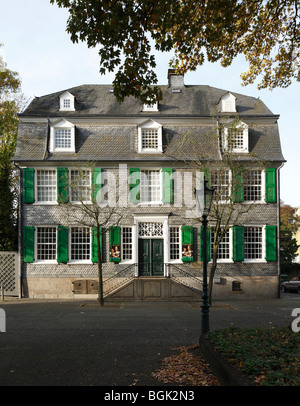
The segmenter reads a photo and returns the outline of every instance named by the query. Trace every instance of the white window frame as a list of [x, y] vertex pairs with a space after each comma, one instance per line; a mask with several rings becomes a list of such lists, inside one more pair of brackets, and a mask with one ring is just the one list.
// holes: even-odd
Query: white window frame
[[[254, 169], [256, 168], [249, 170], [246, 171], [249, 172], [253, 172], [255, 171], [260, 172], [261, 176], [261, 191], [260, 189], [261, 199], [259, 200], [246, 200], [245, 197], [245, 191], [244, 194], [244, 198], [243, 202], [247, 204], [255, 204], [257, 203], [262, 204], [266, 204], [265, 199], [265, 171], [260, 169]], [[245, 187], [244, 178], [243, 179], [243, 187]]]
[[[59, 99], [59, 110], [62, 111], [75, 111], [75, 98], [71, 93], [67, 91], [62, 94]], [[65, 105], [65, 101], [67, 101], [69, 105], [69, 106], [66, 107]]]
[[[50, 130], [50, 140], [49, 151], [52, 152], [75, 152], [75, 125], [64, 119], [63, 119], [51, 125]], [[70, 147], [66, 148], [67, 147], [55, 147], [55, 141], [56, 131], [58, 130], [70, 130], [71, 142], [71, 143]]]
[[[229, 258], [217, 258], [218, 263], [233, 263], [233, 245], [232, 228], [230, 228], [228, 229], [229, 237], [228, 247], [229, 251]], [[211, 259], [210, 263], [212, 263], [212, 253], [213, 235], [213, 226], [211, 229], [210, 241]], [[219, 245], [218, 250], [220, 246], [221, 245]], [[219, 243], [222, 244], [222, 243], [223, 242]]]
[[[51, 167], [36, 167], [34, 168], [35, 174], [35, 186], [34, 184], [35, 192], [35, 197], [36, 195], [35, 202], [32, 204], [37, 205], [57, 205], [57, 168]], [[44, 201], [38, 201], [38, 171], [53, 171], [55, 172], [54, 177], [55, 175], [55, 198], [54, 200]]]
[[222, 97], [220, 101], [220, 112], [229, 113], [235, 113], [236, 111], [236, 97], [234, 96], [229, 92], [222, 96]]
[[[133, 264], [134, 262], [134, 233], [133, 226], [131, 225], [124, 225], [122, 226], [121, 227], [121, 263], [124, 264]], [[127, 259], [123, 259], [124, 249], [125, 244], [127, 245], [131, 245], [131, 259], [125, 258]], [[131, 242], [126, 242], [125, 239], [124, 235], [125, 229], [130, 229], [131, 231]]]
[[[35, 261], [33, 261], [37, 263], [50, 264], [57, 264], [57, 226], [55, 225], [38, 225], [40, 226], [35, 226], [35, 236], [34, 251], [34, 255]], [[40, 228], [54, 228], [55, 230], [55, 259], [38, 259], [38, 229], [42, 229]]]
[[[221, 204], [225, 204], [229, 202], [232, 190], [232, 172], [230, 169], [226, 170], [221, 170], [224, 171], [228, 172], [228, 184], [226, 185], [222, 183], [220, 186], [219, 181], [219, 174], [218, 172], [220, 172], [222, 171], [217, 169], [213, 169], [213, 171], [217, 172], [217, 181], [218, 179], [217, 186], [216, 184], [212, 182], [211, 174], [211, 170], [209, 175], [210, 179], [210, 186], [216, 188], [217, 193], [219, 193], [218, 188], [221, 187], [219, 188], [225, 187], [225, 191], [227, 191], [228, 197], [227, 195], [227, 199], [221, 199], [217, 202]], [[215, 192], [213, 199], [215, 202], [217, 194]]]
[[[169, 263], [174, 264], [182, 264], [182, 237], [181, 226], [179, 225], [169, 225], [169, 242], [168, 246], [169, 252]], [[179, 233], [179, 240], [178, 244], [179, 254], [179, 258], [175, 259], [171, 259], [171, 229], [173, 228], [177, 228]]]
[[[73, 264], [79, 263], [82, 264], [91, 264], [92, 262], [92, 233], [90, 228], [88, 227], [78, 225], [74, 226], [74, 225], [69, 228], [69, 259], [68, 263]], [[89, 259], [72, 259], [72, 230], [76, 228], [82, 228], [89, 229], [89, 234], [90, 238], [89, 245]]]
[[143, 104], [142, 111], [145, 112], [154, 112], [152, 111], [156, 112], [159, 111], [158, 107], [158, 103], [157, 101], [152, 104], [148, 103], [150, 104]]
[[[80, 168], [81, 172], [82, 171], [88, 172], [88, 184], [84, 185], [79, 185], [83, 188], [86, 188], [86, 192], [88, 196], [88, 198], [87, 200], [83, 200], [83, 203], [91, 203], [91, 188], [92, 190], [91, 181], [91, 170], [89, 169], [84, 168]], [[72, 203], [82, 203], [80, 202], [82, 201], [73, 199], [72, 190], [72, 186], [71, 188], [72, 182], [72, 172], [79, 171], [79, 170], [75, 168], [71, 168], [70, 170], [69, 168], [69, 179], [71, 184], [69, 188], [69, 192], [70, 200]]]
[[[139, 205], [158, 205], [163, 204], [162, 201], [162, 170], [157, 168], [142, 168], [144, 169], [140, 169], [140, 200]], [[159, 194], [159, 200], [143, 200], [143, 187], [142, 183], [145, 178], [144, 175], [144, 171], [159, 172], [159, 185], [160, 189]], [[149, 187], [149, 182], [148, 184], [148, 189]]]
[[[224, 126], [223, 133], [223, 139], [224, 151], [236, 153], [248, 153], [249, 151], [249, 142], [248, 125], [243, 122], [239, 122], [236, 126], [226, 125]], [[242, 130], [243, 134], [243, 146], [240, 148], [231, 148], [228, 141], [231, 129], [232, 130]]]
[[[244, 225], [244, 230], [247, 228], [261, 228], [262, 237], [261, 246], [261, 258], [244, 258], [244, 263], [265, 263], [267, 262], [265, 258], [266, 256], [266, 240], [265, 225]], [[246, 256], [246, 243], [244, 238], [244, 250]]]
[[[138, 152], [141, 153], [150, 153], [148, 154], [155, 153], [161, 153], [163, 152], [162, 145], [162, 125], [152, 120], [149, 120], [138, 127]], [[142, 145], [143, 130], [156, 130], [157, 132], [157, 136], [158, 144], [157, 148], [143, 148]]]

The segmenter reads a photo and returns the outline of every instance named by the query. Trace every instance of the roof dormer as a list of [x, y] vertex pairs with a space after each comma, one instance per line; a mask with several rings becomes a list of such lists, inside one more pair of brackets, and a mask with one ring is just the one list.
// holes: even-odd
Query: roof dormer
[[59, 110], [62, 111], [75, 111], [75, 97], [69, 92], [67, 91], [60, 95], [60, 106]]
[[236, 111], [236, 97], [229, 92], [226, 93], [226, 94], [222, 96], [219, 102], [219, 106], [221, 114], [222, 113], [235, 113]]

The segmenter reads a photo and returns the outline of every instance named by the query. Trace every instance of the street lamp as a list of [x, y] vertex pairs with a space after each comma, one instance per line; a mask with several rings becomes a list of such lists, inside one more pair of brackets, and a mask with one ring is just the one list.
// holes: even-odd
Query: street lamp
[[203, 250], [203, 280], [202, 305], [201, 334], [204, 335], [209, 332], [209, 307], [210, 307], [208, 299], [207, 269], [207, 226], [208, 222], [207, 218], [210, 211], [214, 193], [214, 188], [209, 188], [207, 185], [208, 181], [203, 177], [200, 181], [200, 187], [196, 194], [197, 209], [201, 213], [202, 219], [202, 228]]

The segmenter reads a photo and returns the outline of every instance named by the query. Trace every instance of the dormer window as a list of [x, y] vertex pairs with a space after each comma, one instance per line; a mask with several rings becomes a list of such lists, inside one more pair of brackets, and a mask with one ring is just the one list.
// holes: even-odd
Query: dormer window
[[220, 112], [223, 113], [235, 113], [236, 111], [236, 97], [234, 96], [229, 92], [222, 96], [219, 103], [220, 107]]
[[65, 120], [61, 120], [51, 126], [50, 133], [50, 144], [49, 148], [50, 152], [75, 152], [75, 125]]
[[145, 112], [157, 112], [158, 110], [158, 102], [156, 102], [152, 104], [148, 103], [150, 104], [143, 104], [143, 108], [142, 111]]
[[248, 141], [248, 125], [240, 121], [236, 126], [232, 124], [224, 127], [223, 136], [223, 141], [224, 151], [238, 153], [244, 153], [249, 152]]
[[69, 92], [64, 92], [60, 97], [60, 111], [75, 111], [74, 96]]
[[145, 153], [151, 153], [162, 152], [162, 126], [158, 123], [152, 120], [151, 120], [141, 125], [138, 129], [138, 152]]

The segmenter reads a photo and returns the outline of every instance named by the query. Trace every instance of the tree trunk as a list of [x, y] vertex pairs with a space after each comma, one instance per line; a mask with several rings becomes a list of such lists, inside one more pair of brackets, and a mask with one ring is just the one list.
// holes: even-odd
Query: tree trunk
[[103, 290], [103, 286], [102, 267], [102, 262], [100, 246], [100, 238], [99, 227], [97, 227], [97, 248], [98, 266], [98, 276], [99, 280], [98, 301], [100, 306], [104, 306]]

